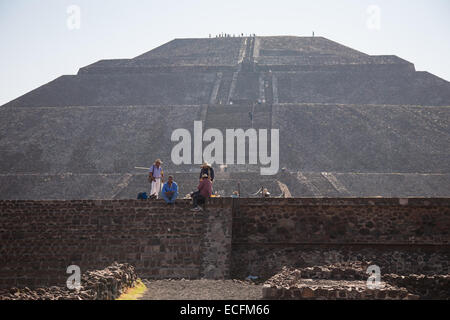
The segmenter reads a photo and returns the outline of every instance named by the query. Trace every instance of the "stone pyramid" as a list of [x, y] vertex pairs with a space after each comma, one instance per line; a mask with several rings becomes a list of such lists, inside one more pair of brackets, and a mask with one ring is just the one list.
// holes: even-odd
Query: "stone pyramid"
[[270, 37], [234, 37], [195, 39], [176, 39], [132, 59], [102, 60], [80, 69], [77, 75], [64, 75], [0, 107], [0, 199], [80, 199], [101, 198], [108, 199], [135, 198], [138, 192], [149, 190], [145, 171], [135, 170], [135, 166], [149, 167], [155, 158], [163, 158], [166, 174], [173, 174], [184, 195], [194, 189], [198, 178], [199, 165], [174, 165], [171, 160], [171, 133], [179, 127], [193, 132], [193, 121], [202, 121], [204, 128], [254, 128], [279, 129], [280, 169], [277, 175], [261, 177], [258, 167], [251, 165], [231, 165], [224, 169], [215, 165], [217, 176], [215, 190], [228, 197], [239, 183], [242, 196], [251, 196], [262, 186], [267, 187], [273, 196], [316, 197], [450, 197], [450, 83], [427, 72], [418, 72], [412, 63], [395, 56], [371, 56], [321, 37], [274, 36]]

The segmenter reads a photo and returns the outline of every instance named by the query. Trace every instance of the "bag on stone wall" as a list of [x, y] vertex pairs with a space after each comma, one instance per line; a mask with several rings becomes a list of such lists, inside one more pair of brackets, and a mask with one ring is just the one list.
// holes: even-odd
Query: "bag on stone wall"
[[145, 200], [148, 199], [148, 196], [146, 192], [141, 192], [139, 193], [138, 194], [137, 199]]

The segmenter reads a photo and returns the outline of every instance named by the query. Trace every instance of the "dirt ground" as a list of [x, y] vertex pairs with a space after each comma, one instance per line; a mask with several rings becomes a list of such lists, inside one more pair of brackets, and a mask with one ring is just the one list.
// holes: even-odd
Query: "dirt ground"
[[238, 280], [208, 280], [204, 279], [198, 280], [173, 280], [169, 279], [161, 280], [142, 280], [148, 289], [140, 299], [143, 300], [178, 300], [182, 299], [193, 300], [255, 300], [262, 299], [262, 285]]

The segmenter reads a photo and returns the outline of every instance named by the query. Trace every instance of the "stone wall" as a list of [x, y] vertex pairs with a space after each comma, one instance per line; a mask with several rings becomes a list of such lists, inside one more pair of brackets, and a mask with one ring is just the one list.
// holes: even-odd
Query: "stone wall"
[[[232, 234], [232, 210], [237, 199], [229, 199], [224, 202], [220, 199], [210, 199], [204, 208], [203, 214], [205, 219], [204, 234], [201, 250], [202, 254], [200, 277], [204, 278], [213, 279], [222, 279], [230, 277], [231, 244]], [[222, 203], [218, 207], [217, 203]]]
[[252, 198], [216, 198], [210, 200], [205, 211], [198, 213], [191, 213], [189, 200], [178, 200], [175, 206], [168, 206], [162, 201], [114, 200], [36, 201], [0, 201], [0, 287], [51, 285], [60, 285], [67, 280], [66, 268], [70, 265], [79, 265], [82, 270], [102, 269], [114, 261], [134, 265], [138, 276], [145, 278], [242, 278], [252, 275], [268, 278], [280, 271], [283, 266], [304, 267], [356, 261], [371, 262], [380, 266], [382, 274], [394, 273], [408, 275], [412, 273], [429, 275], [450, 273], [450, 198], [423, 199], [343, 198], [272, 198], [268, 199]]
[[240, 278], [252, 275], [267, 278], [280, 271], [283, 266], [303, 267], [355, 261], [371, 261], [380, 267], [382, 273], [394, 273], [399, 274], [420, 273], [427, 274], [440, 273], [445, 274], [450, 272], [450, 235], [450, 199], [384, 199], [380, 198], [340, 199], [325, 198], [321, 199], [248, 199], [240, 204], [239, 209], [235, 211], [233, 222], [232, 276]]
[[305, 199], [298, 198], [284, 199], [262, 199], [257, 198], [243, 200], [234, 218], [234, 242], [285, 243], [301, 243], [305, 244], [324, 243], [373, 244], [409, 244], [413, 243], [428, 244], [450, 244], [450, 238], [448, 234], [450, 227], [450, 220], [448, 216], [450, 212], [450, 199], [435, 200], [421, 199]]
[[[62, 285], [67, 280], [66, 268], [70, 265], [78, 265], [82, 271], [103, 268], [115, 261], [122, 263], [129, 263], [135, 267], [138, 275], [144, 278], [198, 278], [202, 276], [221, 277], [228, 277], [231, 241], [231, 199], [217, 199], [208, 204], [208, 212], [194, 213], [190, 211], [190, 202], [181, 200], [175, 205], [169, 207], [162, 201], [149, 201], [127, 200], [114, 201], [104, 200], [54, 201], [0, 201], [0, 287], [35, 287], [39, 285]], [[220, 261], [214, 265], [211, 261]]]

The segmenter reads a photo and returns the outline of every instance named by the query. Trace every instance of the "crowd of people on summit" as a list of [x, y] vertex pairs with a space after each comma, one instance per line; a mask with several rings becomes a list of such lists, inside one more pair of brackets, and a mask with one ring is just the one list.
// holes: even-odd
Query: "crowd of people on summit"
[[[240, 37], [245, 37], [248, 36], [243, 33], [235, 35], [236, 34], [233, 34], [221, 33], [217, 35], [215, 35], [215, 38], [219, 38]], [[248, 37], [256, 37], [256, 34], [249, 34]], [[213, 35], [209, 34], [209, 38], [212, 38], [212, 36]]]

